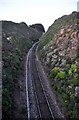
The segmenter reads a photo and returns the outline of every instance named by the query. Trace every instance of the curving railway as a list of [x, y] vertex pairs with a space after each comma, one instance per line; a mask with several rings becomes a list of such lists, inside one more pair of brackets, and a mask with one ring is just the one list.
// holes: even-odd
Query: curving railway
[[[56, 107], [52, 107], [53, 105], [51, 104], [51, 100], [52, 101], [50, 96], [49, 93], [46, 92], [49, 91], [45, 89], [47, 89], [44, 83], [43, 84], [43, 79], [42, 75], [40, 71], [41, 71], [40, 66], [38, 62], [38, 59], [36, 54], [36, 50], [38, 43], [35, 43], [29, 51], [27, 56], [26, 65], [26, 87], [27, 103], [28, 118], [29, 120], [32, 119], [41, 119], [39, 120], [46, 119], [50, 119], [55, 120], [56, 117], [54, 116], [58, 116], [54, 114], [57, 114], [55, 110], [54, 112], [54, 108]], [[63, 115], [62, 118], [64, 118]], [[61, 114], [60, 112], [59, 114]]]

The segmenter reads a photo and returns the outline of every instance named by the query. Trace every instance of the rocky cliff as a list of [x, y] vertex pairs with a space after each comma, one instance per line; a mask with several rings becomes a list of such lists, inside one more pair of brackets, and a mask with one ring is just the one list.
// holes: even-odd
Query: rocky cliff
[[45, 56], [43, 60], [46, 66], [47, 65], [53, 67], [57, 66], [64, 67], [65, 65], [70, 63], [74, 61], [77, 62], [76, 59], [77, 61], [76, 57], [77, 59], [77, 55], [78, 39], [79, 35], [78, 32], [77, 25], [76, 23], [72, 25], [70, 25], [62, 26], [60, 30], [56, 33], [50, 42], [50, 43], [45, 46], [44, 47], [42, 50], [45, 54], [44, 54]]
[[[52, 86], [53, 90], [55, 90], [58, 95], [59, 96], [60, 96], [63, 102], [64, 106], [66, 109], [66, 116], [69, 118], [74, 118], [74, 119], [79, 117], [78, 115], [79, 105], [78, 101], [79, 97], [79, 93], [78, 89], [79, 85], [79, 49], [79, 31], [78, 27], [79, 19], [79, 13], [75, 12], [71, 13], [73, 14], [67, 15], [66, 15], [58, 19], [51, 25], [46, 33], [41, 37], [39, 47], [39, 55], [43, 65], [44, 65], [45, 71], [46, 71]], [[76, 91], [78, 92], [78, 96], [76, 96]], [[76, 89], [77, 87], [77, 91]], [[59, 97], [58, 98], [59, 100]]]

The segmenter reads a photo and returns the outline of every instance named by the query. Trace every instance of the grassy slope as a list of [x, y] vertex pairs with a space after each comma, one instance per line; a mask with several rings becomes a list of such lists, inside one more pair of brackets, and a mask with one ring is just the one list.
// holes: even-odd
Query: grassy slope
[[73, 13], [69, 15], [65, 15], [60, 18], [59, 18], [56, 20], [55, 21], [49, 28], [47, 32], [43, 35], [42, 36], [40, 39], [39, 49], [41, 49], [47, 44], [51, 41], [54, 36], [55, 32], [56, 34], [57, 32], [61, 27], [69, 24], [73, 24], [74, 22], [77, 23], [77, 14], [78, 13], [74, 12]]
[[2, 74], [3, 82], [3, 101], [2, 105], [3, 115], [3, 119], [9, 120], [10, 119], [15, 119], [17, 116], [17, 119], [26, 119], [26, 104], [25, 87], [24, 69], [25, 65], [24, 59], [29, 49], [32, 45], [32, 42], [35, 42], [40, 37], [41, 33], [37, 31], [37, 30], [27, 26], [25, 23], [19, 23], [21, 24], [10, 22], [12, 21], [3, 21], [2, 28], [3, 26], [3, 30], [2, 47], [2, 52], [3, 70]]
[[[29, 41], [25, 39], [19, 39], [15, 36], [12, 36], [11, 42], [7, 41], [6, 38], [3, 38], [3, 51], [2, 55], [3, 54], [2, 58], [3, 62], [3, 77], [2, 75], [3, 81], [3, 118], [6, 119], [12, 119], [14, 111], [18, 110], [17, 109], [16, 106], [19, 107], [16, 105], [15, 98], [16, 100], [15, 95], [16, 91], [14, 90], [17, 90], [18, 92], [18, 90], [21, 91], [20, 87], [23, 87], [20, 84], [21, 81], [19, 81], [21, 76], [20, 77], [20, 73], [22, 76], [23, 72], [23, 66], [22, 64], [23, 60], [23, 56], [26, 54], [28, 50], [31, 46], [30, 41]], [[22, 97], [18, 95], [19, 96], [17, 99], [21, 99], [19, 97]], [[22, 111], [20, 110], [16, 112]], [[24, 92], [24, 87], [23, 90]], [[16, 88], [17, 86], [17, 89]], [[19, 92], [18, 93], [19, 95]], [[25, 109], [25, 106], [24, 107]]]

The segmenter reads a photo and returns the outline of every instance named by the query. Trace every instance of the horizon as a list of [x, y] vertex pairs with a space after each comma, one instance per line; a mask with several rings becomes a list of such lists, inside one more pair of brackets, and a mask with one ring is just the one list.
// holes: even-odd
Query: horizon
[[[25, 23], [29, 27], [30, 25], [33, 25], [33, 24], [42, 24], [45, 30], [45, 33], [48, 29], [46, 30], [44, 26], [42, 23], [33, 23], [33, 24], [30, 24], [28, 25], [25, 21], [17, 22], [16, 21], [11, 21], [11, 20], [1, 20], [1, 21], [13, 22], [13, 23], [16, 23], [19, 24], [22, 23], [22, 22]], [[63, 17], [64, 15], [63, 15], [55, 19], [51, 25], [47, 27], [49, 28], [55, 22], [55, 20], [59, 19], [59, 18]], [[77, 11], [73, 11], [70, 14], [67, 14], [68, 15], [72, 14], [73, 12], [77, 12]], [[66, 15], [66, 14], [65, 14]]]
[[[12, 21], [13, 22], [18, 23], [25, 22], [28, 26], [34, 24], [41, 23], [44, 27], [46, 32], [48, 28], [53, 24], [55, 20], [63, 16], [64, 15], [68, 15], [72, 13], [73, 11], [77, 11], [77, 6], [78, 8], [77, 4], [79, 1], [77, 0], [62, 0], [58, 1], [56, 0], [54, 1], [50, 0], [44, 1], [46, 0], [20, 0], [22, 1], [16, 0], [0, 0], [0, 16], [1, 14], [0, 20]], [[53, 12], [54, 11], [56, 12]]]

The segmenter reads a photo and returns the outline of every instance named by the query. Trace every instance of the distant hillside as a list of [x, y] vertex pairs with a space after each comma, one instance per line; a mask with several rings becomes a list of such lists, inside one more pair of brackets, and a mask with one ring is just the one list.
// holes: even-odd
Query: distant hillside
[[58, 103], [60, 107], [65, 109], [63, 110], [66, 115], [67, 119], [79, 119], [79, 112], [78, 114], [79, 108], [79, 13], [75, 12], [73, 12], [73, 13], [69, 15], [65, 15], [60, 18], [59, 18], [51, 25], [46, 33], [42, 35], [41, 39], [40, 37], [39, 50], [39, 57], [44, 67], [49, 79], [51, 83], [52, 88], [55, 92], [57, 96]]
[[[18, 37], [22, 38], [21, 37], [25, 38], [24, 37], [31, 40], [32, 41], [37, 41], [41, 35], [43, 31], [44, 32], [45, 31], [41, 30], [39, 32], [38, 27], [34, 28], [29, 26], [25, 23], [23, 22], [19, 23], [15, 23], [10, 21], [2, 21], [3, 31], [4, 32], [9, 36], [12, 36], [10, 35], [14, 36], [13, 35]], [[41, 25], [44, 30], [44, 27], [40, 24], [38, 24], [39, 28]]]
[[[2, 60], [3, 66], [2, 77], [3, 81], [2, 85], [3, 89], [2, 106], [3, 120], [13, 120], [17, 119], [19, 120], [23, 120], [27, 118], [26, 103], [26, 92], [25, 73], [25, 66], [26, 55], [28, 51], [34, 42], [38, 41], [40, 37], [41, 36], [43, 31], [38, 31], [38, 29], [30, 27], [25, 23], [24, 22], [20, 23], [16, 23], [9, 21], [2, 21]], [[38, 26], [40, 26], [39, 24]]]
[[43, 26], [44, 25], [38, 24], [34, 24], [29, 26], [38, 30], [38, 31], [45, 32], [45, 30]]

